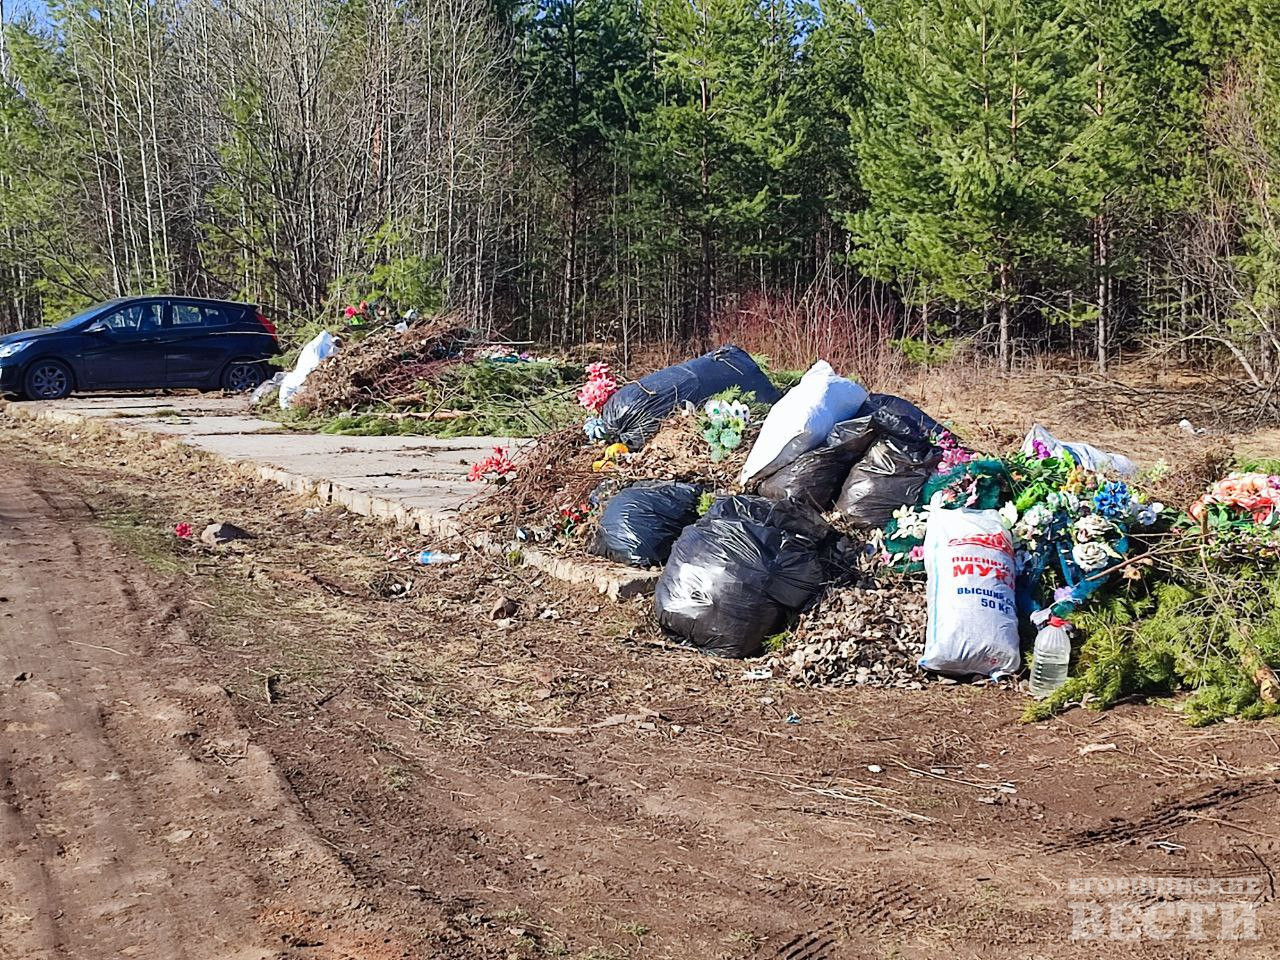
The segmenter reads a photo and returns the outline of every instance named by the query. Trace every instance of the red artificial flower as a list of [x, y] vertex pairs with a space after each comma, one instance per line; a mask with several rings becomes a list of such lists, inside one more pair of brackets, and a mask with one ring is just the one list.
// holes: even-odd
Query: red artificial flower
[[191, 524], [186, 522], [179, 522], [174, 527], [174, 533], [179, 539], [188, 540], [193, 538], [194, 530]]
[[472, 464], [468, 473], [468, 479], [472, 481], [486, 480], [494, 482], [505, 480], [509, 474], [514, 473], [516, 469], [515, 464], [510, 458], [506, 449], [499, 446], [494, 446], [492, 454], [482, 460]]

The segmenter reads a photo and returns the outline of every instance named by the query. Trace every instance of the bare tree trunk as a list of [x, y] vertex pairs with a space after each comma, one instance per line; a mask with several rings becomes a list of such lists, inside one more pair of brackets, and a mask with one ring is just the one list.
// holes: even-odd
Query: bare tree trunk
[[1096, 362], [1099, 373], [1107, 373], [1108, 360], [1109, 315], [1110, 311], [1108, 261], [1108, 229], [1105, 214], [1100, 214], [1095, 221], [1095, 258], [1097, 291], [1096, 346]]
[[998, 309], [999, 325], [999, 361], [1002, 372], [1009, 374], [1012, 370], [1012, 354], [1010, 334], [1011, 319], [1010, 300], [1011, 287], [1010, 276], [1010, 268], [1008, 262], [1002, 262], [999, 266], [999, 288], [1000, 292]]

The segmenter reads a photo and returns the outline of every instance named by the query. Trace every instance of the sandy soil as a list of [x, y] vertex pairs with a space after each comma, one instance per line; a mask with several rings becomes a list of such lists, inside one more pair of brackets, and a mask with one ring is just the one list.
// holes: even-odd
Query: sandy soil
[[[646, 622], [643, 603], [620, 607], [474, 556], [454, 567], [417, 568], [384, 560], [389, 531], [227, 474], [197, 454], [144, 447], [111, 435], [0, 421], [0, 845], [0, 957], [286, 957], [705, 958], [1263, 956], [1280, 940], [1272, 877], [1280, 852], [1280, 753], [1275, 724], [1233, 724], [1191, 731], [1160, 706], [1129, 704], [1102, 715], [1078, 711], [1041, 725], [1019, 725], [1020, 695], [992, 687], [934, 686], [922, 691], [805, 691], [741, 678], [741, 666], [664, 647]], [[1238, 876], [1255, 880], [1259, 939], [1236, 944], [1190, 938], [1185, 923], [1166, 940], [1072, 942], [1072, 877]], [[217, 550], [178, 543], [169, 530], [178, 521], [229, 520], [255, 533], [252, 542]], [[369, 587], [390, 577], [414, 581], [407, 600], [383, 600]], [[501, 596], [520, 605], [509, 626], [489, 615]]]

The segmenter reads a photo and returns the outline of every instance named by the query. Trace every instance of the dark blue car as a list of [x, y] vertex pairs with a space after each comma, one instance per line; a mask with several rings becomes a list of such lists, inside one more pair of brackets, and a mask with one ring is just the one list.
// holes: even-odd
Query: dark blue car
[[51, 327], [24, 331], [0, 337], [0, 392], [40, 400], [60, 399], [75, 391], [180, 388], [240, 391], [251, 390], [271, 375], [267, 360], [281, 352], [274, 326], [254, 305], [185, 297], [151, 296], [112, 300], [89, 308]]

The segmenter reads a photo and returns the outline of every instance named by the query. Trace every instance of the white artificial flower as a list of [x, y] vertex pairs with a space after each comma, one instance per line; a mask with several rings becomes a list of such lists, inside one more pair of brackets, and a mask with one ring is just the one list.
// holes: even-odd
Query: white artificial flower
[[999, 509], [999, 515], [1007, 528], [1012, 528], [1018, 523], [1018, 512], [1014, 502], [1007, 502]]
[[1072, 557], [1076, 564], [1085, 572], [1091, 572], [1102, 568], [1107, 564], [1109, 557], [1108, 552], [1103, 544], [1091, 541], [1078, 543], [1072, 548]]
[[1111, 528], [1111, 523], [1098, 514], [1089, 514], [1078, 519], [1074, 525], [1074, 529], [1077, 541], [1084, 543], [1104, 538]]
[[893, 538], [906, 538], [923, 539], [927, 530], [927, 514], [905, 505], [894, 511], [893, 516], [898, 523]]
[[745, 424], [749, 423], [750, 419], [750, 408], [746, 403], [739, 401], [734, 401], [727, 406], [727, 415], [731, 418], [739, 419]]
[[722, 401], [713, 398], [707, 401], [704, 407], [704, 411], [707, 416], [713, 420], [717, 420], [725, 417], [725, 405]]

